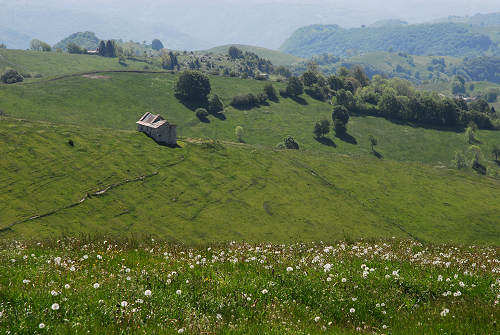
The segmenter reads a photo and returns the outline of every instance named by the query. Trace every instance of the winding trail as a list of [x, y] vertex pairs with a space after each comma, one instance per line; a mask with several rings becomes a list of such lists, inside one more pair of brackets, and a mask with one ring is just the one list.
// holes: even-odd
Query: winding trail
[[[77, 207], [81, 205], [86, 201], [94, 197], [100, 197], [104, 195], [109, 191], [127, 184], [131, 183], [145, 180], [153, 177], [159, 175], [159, 172], [153, 172], [153, 173], [136, 177], [132, 179], [126, 179], [122, 181], [117, 183], [111, 184], [95, 192], [91, 193], [86, 193], [84, 197], [79, 201], [68, 205], [42, 214], [37, 215], [14, 222], [0, 229], [0, 233], [4, 233], [8, 231], [11, 231], [14, 226], [28, 222], [34, 221], [43, 218], [53, 215], [65, 210]], [[163, 166], [166, 168], [174, 166], [180, 164], [186, 160], [186, 156], [184, 154], [180, 160]]]

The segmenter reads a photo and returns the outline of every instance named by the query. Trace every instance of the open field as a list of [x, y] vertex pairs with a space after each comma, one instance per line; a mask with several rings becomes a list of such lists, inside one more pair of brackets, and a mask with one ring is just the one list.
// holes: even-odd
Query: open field
[[[231, 108], [228, 104], [234, 95], [261, 92], [265, 83], [259, 81], [211, 76], [212, 91], [222, 97], [226, 105], [225, 120], [210, 117], [210, 123], [202, 122], [174, 96], [173, 89], [177, 74], [102, 73], [108, 79], [94, 79], [77, 76], [49, 82], [15, 85], [0, 85], [0, 110], [13, 117], [92, 127], [105, 127], [123, 130], [135, 130], [135, 122], [146, 111], [160, 113], [178, 126], [178, 133], [183, 136], [208, 138], [235, 141], [234, 128], [239, 125], [245, 129], [245, 143], [273, 147], [288, 135], [292, 135], [303, 149], [328, 153], [343, 153], [355, 156], [370, 154], [369, 135], [374, 135], [379, 141], [377, 149], [386, 159], [419, 162], [437, 166], [451, 166], [456, 150], [466, 150], [468, 146], [463, 133], [447, 130], [435, 130], [407, 124], [398, 124], [381, 118], [352, 116], [347, 127], [351, 138], [347, 141], [329, 135], [329, 139], [321, 143], [314, 139], [312, 132], [314, 123], [322, 118], [331, 119], [331, 106], [304, 95], [302, 100], [297, 101], [281, 98], [278, 103], [272, 102], [267, 106], [244, 111]], [[493, 144], [500, 144], [500, 132], [479, 130], [478, 135], [484, 155], [490, 168], [498, 169], [490, 153]], [[280, 83], [273, 83], [278, 89], [284, 86]]]
[[235, 243], [192, 248], [151, 240], [145, 242], [131, 241], [63, 239], [23, 243], [3, 243], [0, 250], [0, 319], [1, 333], [76, 334], [97, 333], [120, 334], [338, 334], [494, 334], [498, 331], [500, 288], [499, 248], [426, 246], [414, 241], [383, 240], [370, 242], [313, 243], [285, 245]]
[[[50, 78], [70, 74], [104, 70], [144, 70], [146, 63], [137, 61], [127, 60], [125, 65], [120, 64], [117, 58], [110, 58], [88, 55], [84, 55], [52, 52], [42, 52], [4, 49], [0, 49], [0, 74], [7, 68], [13, 68], [24, 74], [38, 74], [45, 78]], [[41, 80], [38, 78], [27, 78], [26, 81]]]
[[[188, 243], [237, 240], [286, 242], [389, 237], [410, 238], [423, 241], [499, 245], [498, 214], [499, 180], [467, 173], [415, 163], [404, 163], [367, 156], [353, 157], [344, 155], [302, 151], [274, 151], [264, 147], [202, 141], [198, 144], [182, 143], [182, 148], [173, 149], [160, 146], [143, 134], [133, 131], [81, 127], [18, 120], [2, 117], [0, 121], [0, 189], [0, 224], [2, 238], [29, 238], [71, 234], [106, 234], [114, 236], [139, 236], [150, 235]], [[67, 144], [70, 138], [75, 146]]]

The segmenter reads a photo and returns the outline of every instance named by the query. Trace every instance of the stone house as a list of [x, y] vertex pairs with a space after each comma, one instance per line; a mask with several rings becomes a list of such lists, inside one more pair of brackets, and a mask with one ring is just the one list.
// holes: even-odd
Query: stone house
[[176, 125], [171, 124], [160, 115], [155, 115], [151, 113], [147, 112], [136, 122], [137, 126], [137, 130], [146, 134], [153, 139], [158, 143], [170, 146], [177, 146], [176, 138]]

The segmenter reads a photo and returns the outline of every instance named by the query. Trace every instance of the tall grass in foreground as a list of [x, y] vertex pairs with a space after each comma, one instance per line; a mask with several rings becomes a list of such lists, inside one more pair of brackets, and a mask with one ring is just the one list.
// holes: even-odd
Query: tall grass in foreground
[[499, 247], [476, 247], [426, 246], [413, 241], [340, 242], [333, 244], [318, 243], [283, 245], [234, 243], [192, 248], [151, 240], [144, 242], [66, 239], [57, 241], [33, 242], [3, 242], [0, 249], [0, 333], [56, 334], [63, 333], [133, 333], [150, 334], [181, 333], [192, 334], [233, 333], [313, 334], [320, 333], [348, 334], [352, 333], [383, 334], [491, 334], [499, 332], [500, 306], [500, 274]]

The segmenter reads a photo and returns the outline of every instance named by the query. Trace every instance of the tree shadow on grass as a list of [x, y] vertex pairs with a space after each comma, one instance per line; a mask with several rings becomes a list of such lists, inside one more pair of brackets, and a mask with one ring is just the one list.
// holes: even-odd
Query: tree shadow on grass
[[226, 120], [226, 115], [223, 113], [217, 113], [213, 114], [210, 115], [212, 115], [216, 118], [223, 121]]
[[383, 155], [375, 150], [372, 150], [373, 155], [379, 159], [383, 159]]
[[494, 160], [495, 163], [499, 166], [500, 166], [500, 160]]
[[297, 96], [290, 96], [291, 99], [298, 103], [302, 105], [308, 105], [308, 103], [304, 98]]
[[202, 117], [198, 116], [199, 121], [203, 123], [210, 123], [210, 120], [208, 118], [204, 117]]
[[177, 98], [180, 103], [181, 103], [187, 108], [193, 111], [194, 111], [199, 108], [203, 108], [208, 110], [208, 100], [193, 101], [189, 101], [181, 98], [181, 97], [176, 95]]
[[329, 146], [336, 148], [337, 146], [335, 142], [331, 139], [326, 137], [316, 138], [315, 136], [315, 140], [320, 143], [324, 145]]
[[340, 134], [336, 134], [336, 137], [343, 141], [351, 144], [356, 145], [358, 144], [356, 139], [351, 135], [346, 132], [347, 133]]

